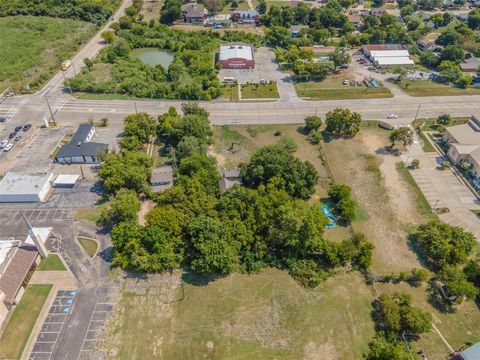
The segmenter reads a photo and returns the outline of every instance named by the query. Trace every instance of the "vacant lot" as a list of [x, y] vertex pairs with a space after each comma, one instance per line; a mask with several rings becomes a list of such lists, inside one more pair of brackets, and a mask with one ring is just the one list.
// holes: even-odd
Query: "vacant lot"
[[399, 157], [392, 155], [386, 151], [388, 131], [375, 127], [363, 127], [359, 135], [352, 139], [337, 139], [324, 144], [324, 151], [335, 180], [350, 185], [354, 196], [358, 202], [364, 215], [361, 220], [353, 223], [354, 230], [364, 232], [375, 245], [374, 259], [372, 269], [376, 273], [383, 273], [406, 271], [419, 266], [416, 256], [409, 248], [407, 244], [407, 231], [411, 226], [426, 220], [417, 207], [417, 194], [411, 184], [396, 169]]
[[466, 89], [462, 89], [426, 80], [424, 81], [407, 81], [403, 82], [400, 86], [405, 92], [411, 96], [415, 96], [419, 97], [426, 96], [447, 96], [470, 95], [480, 95], [480, 88], [476, 88], [470, 87]]
[[266, 99], [279, 98], [279, 95], [276, 84], [275, 82], [271, 82], [267, 84], [244, 84], [240, 85], [241, 87], [241, 95], [242, 99]]
[[379, 88], [369, 88], [364, 85], [358, 86], [343, 85], [343, 80], [345, 79], [349, 80], [353, 77], [346, 75], [333, 75], [328, 77], [324, 81], [318, 82], [297, 82], [295, 86], [298, 96], [303, 98], [307, 98], [310, 100], [324, 100], [347, 99], [389, 98], [393, 96], [389, 90], [382, 86]]
[[112, 322], [105, 342], [110, 349], [110, 359], [149, 359], [153, 358], [172, 359], [304, 359], [340, 360], [359, 359], [366, 348], [369, 339], [373, 334], [373, 325], [370, 319], [372, 293], [359, 274], [353, 273], [336, 276], [312, 291], [300, 287], [286, 272], [270, 269], [257, 274], [251, 275], [236, 274], [199, 286], [204, 279], [187, 279], [197, 281], [199, 285], [184, 284], [184, 300], [177, 275], [156, 277], [161, 281], [151, 281], [143, 288], [139, 284], [127, 285], [115, 317]]
[[62, 61], [69, 58], [78, 50], [79, 46], [87, 41], [94, 33], [96, 29], [95, 25], [85, 22], [72, 20], [27, 16], [0, 18], [0, 91], [10, 85], [17, 89], [29, 83], [32, 90], [39, 88], [58, 70]]
[[21, 300], [17, 305], [0, 340], [0, 359], [19, 359], [21, 356], [36, 321], [51, 290], [52, 285], [29, 285], [26, 289]]

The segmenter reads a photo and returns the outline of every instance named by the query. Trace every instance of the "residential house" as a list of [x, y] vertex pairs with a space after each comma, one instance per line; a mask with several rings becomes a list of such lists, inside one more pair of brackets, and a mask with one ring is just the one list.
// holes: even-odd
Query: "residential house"
[[480, 58], [478, 58], [468, 53], [467, 53], [464, 60], [460, 63], [460, 68], [461, 68], [463, 72], [469, 72], [474, 73], [478, 70], [480, 69]]
[[290, 29], [291, 37], [293, 38], [297, 38], [302, 29], [307, 29], [310, 27], [306, 25], [292, 25]]
[[417, 46], [423, 51], [424, 51], [428, 50], [434, 46], [434, 42], [427, 40], [429, 39], [424, 38], [423, 39], [419, 39], [417, 42]]
[[387, 13], [385, 9], [381, 8], [374, 8], [370, 10], [370, 15], [374, 16], [379, 17], [386, 13]]
[[187, 4], [183, 6], [182, 7], [182, 12], [184, 17], [184, 21], [186, 24], [199, 25], [203, 25], [208, 14], [208, 10], [204, 8], [200, 8], [197, 4]]
[[152, 169], [152, 174], [150, 178], [150, 183], [152, 187], [152, 191], [157, 192], [161, 192], [173, 186], [173, 170], [171, 166], [165, 165], [158, 168]]
[[220, 174], [221, 174], [221, 178], [219, 182], [220, 190], [224, 191], [230, 188], [236, 184], [241, 185], [242, 183], [242, 177], [240, 168], [236, 167], [232, 169], [221, 169]]
[[362, 17], [358, 15], [347, 15], [348, 20], [355, 28], [359, 28], [363, 23]]

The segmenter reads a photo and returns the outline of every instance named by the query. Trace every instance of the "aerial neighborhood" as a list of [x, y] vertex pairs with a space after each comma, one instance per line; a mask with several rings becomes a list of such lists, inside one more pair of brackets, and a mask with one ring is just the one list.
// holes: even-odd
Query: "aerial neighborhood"
[[0, 9], [0, 359], [171, 359], [480, 360], [480, 1], [473, 0], [3, 0]]

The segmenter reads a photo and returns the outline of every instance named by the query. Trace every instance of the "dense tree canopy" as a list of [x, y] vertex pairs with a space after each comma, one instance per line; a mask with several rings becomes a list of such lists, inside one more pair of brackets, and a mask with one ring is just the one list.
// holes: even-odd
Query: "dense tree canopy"
[[137, 138], [140, 143], [144, 143], [148, 142], [149, 138], [155, 134], [156, 130], [156, 125], [155, 121], [151, 116], [146, 113], [142, 112], [143, 113], [134, 114], [127, 116], [124, 120], [124, 136], [129, 137], [133, 136]]
[[349, 109], [344, 109], [338, 108], [331, 111], [326, 114], [326, 131], [336, 136], [342, 136], [353, 137], [360, 131], [361, 115], [355, 112], [352, 113]]
[[312, 164], [308, 162], [303, 162], [296, 158], [278, 145], [264, 147], [258, 150], [253, 154], [249, 162], [243, 167], [244, 177], [244, 182], [248, 187], [256, 188], [262, 184], [274, 183], [279, 187], [285, 189], [290, 195], [304, 199], [308, 199], [313, 192], [316, 184], [318, 175]]

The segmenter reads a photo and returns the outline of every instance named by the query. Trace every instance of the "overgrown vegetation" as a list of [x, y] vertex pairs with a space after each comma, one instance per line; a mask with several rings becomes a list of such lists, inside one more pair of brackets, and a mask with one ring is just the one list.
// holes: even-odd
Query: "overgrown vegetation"
[[[207, 112], [194, 104], [183, 104], [181, 116], [173, 109], [159, 117], [157, 128], [162, 140], [176, 153], [177, 168], [175, 185], [161, 194], [151, 194], [158, 206], [146, 215], [146, 226], [137, 225], [134, 213], [137, 207], [123, 211], [134, 202], [134, 191], [144, 191], [143, 186], [130, 186], [131, 191], [123, 189], [125, 181], [112, 181], [120, 172], [124, 174], [131, 171], [105, 172], [111, 165], [106, 162], [101, 166], [100, 173], [108, 191], [116, 192], [112, 205], [106, 212], [106, 218], [115, 219], [112, 234], [114, 247], [113, 264], [129, 270], [141, 272], [161, 272], [185, 266], [199, 273], [227, 274], [236, 271], [256, 272], [268, 265], [288, 270], [292, 276], [305, 286], [315, 286], [325, 279], [334, 268], [350, 265], [357, 269], [366, 270], [370, 264], [373, 247], [361, 233], [340, 242], [329, 242], [323, 235], [326, 219], [318, 202], [305, 203], [313, 192], [317, 181], [317, 172], [310, 163], [300, 161], [279, 145], [267, 146], [256, 151], [242, 170], [245, 187], [236, 185], [224, 193], [220, 192], [216, 160], [206, 154], [205, 148], [211, 141], [211, 132]], [[133, 151], [124, 149], [121, 154], [112, 156], [126, 158]], [[121, 195], [131, 200], [119, 199]], [[116, 206], [119, 200], [122, 206]]]

